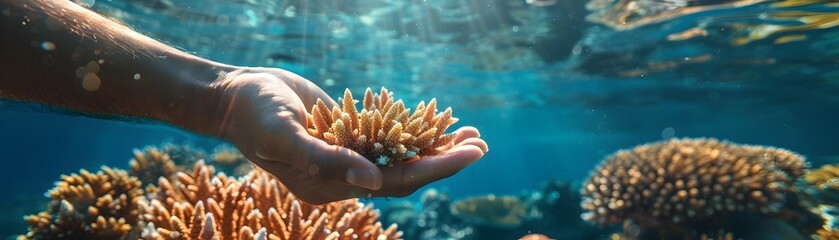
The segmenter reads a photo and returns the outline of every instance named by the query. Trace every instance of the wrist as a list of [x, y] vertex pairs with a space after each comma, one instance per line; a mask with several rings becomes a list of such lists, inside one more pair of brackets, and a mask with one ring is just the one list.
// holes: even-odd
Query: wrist
[[167, 98], [178, 100], [164, 106], [166, 122], [202, 134], [219, 136], [219, 131], [215, 128], [224, 116], [224, 109], [221, 109], [224, 99], [222, 90], [219, 86], [219, 82], [225, 81], [229, 73], [235, 71], [238, 67], [223, 64], [195, 57], [191, 57], [181, 69], [176, 69], [172, 75], [177, 79], [179, 89], [171, 92], [175, 95]]

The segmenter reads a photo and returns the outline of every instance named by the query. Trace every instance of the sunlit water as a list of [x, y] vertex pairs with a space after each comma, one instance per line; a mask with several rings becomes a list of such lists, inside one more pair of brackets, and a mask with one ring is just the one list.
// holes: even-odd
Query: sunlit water
[[[699, 10], [643, 21], [641, 17], [607, 18], [621, 13], [600, 11], [582, 1], [498, 1], [469, 0], [405, 1], [248, 1], [102, 0], [85, 2], [93, 8], [148, 35], [190, 53], [228, 64], [285, 68], [312, 80], [336, 98], [346, 87], [358, 93], [365, 88], [385, 86], [410, 105], [436, 96], [441, 106], [452, 106], [459, 125], [477, 126], [492, 150], [481, 160], [452, 177], [429, 186], [447, 190], [454, 198], [483, 194], [514, 194], [552, 179], [581, 180], [608, 154], [634, 145], [674, 137], [713, 137], [742, 143], [779, 146], [804, 154], [813, 165], [836, 161], [839, 151], [839, 49], [839, 7], [835, 3], [814, 1], [791, 5], [776, 1], [753, 1], [742, 6], [712, 7], [695, 6]], [[166, 141], [185, 142], [211, 149], [218, 141], [166, 126], [118, 122], [63, 115], [26, 106], [0, 105], [0, 154], [3, 158], [0, 176], [6, 184], [0, 191], [9, 200], [0, 211], [16, 225], [2, 234], [22, 233], [23, 222], [17, 217], [36, 211], [9, 212], [9, 206], [39, 198], [61, 174], [105, 165], [125, 167], [133, 149]]]

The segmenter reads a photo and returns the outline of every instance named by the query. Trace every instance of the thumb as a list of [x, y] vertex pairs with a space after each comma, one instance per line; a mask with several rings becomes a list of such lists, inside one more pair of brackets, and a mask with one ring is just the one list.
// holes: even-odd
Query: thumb
[[332, 181], [339, 182], [374, 190], [380, 189], [382, 185], [382, 174], [379, 168], [364, 157], [352, 150], [339, 146], [331, 145], [321, 140], [311, 136], [304, 132], [300, 134], [305, 147], [300, 149], [306, 151], [300, 156], [306, 156], [304, 161], [297, 161], [300, 165], [297, 167], [313, 176]]

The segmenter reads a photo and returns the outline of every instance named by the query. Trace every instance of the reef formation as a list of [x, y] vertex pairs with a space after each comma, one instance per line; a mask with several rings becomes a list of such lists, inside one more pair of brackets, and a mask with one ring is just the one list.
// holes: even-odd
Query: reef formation
[[360, 113], [356, 107], [355, 102], [349, 89], [345, 90], [341, 108], [335, 106], [330, 110], [323, 101], [318, 100], [308, 116], [310, 135], [324, 140], [329, 144], [342, 146], [354, 150], [379, 165], [391, 165], [396, 161], [406, 161], [438, 153], [437, 149], [450, 143], [454, 139], [454, 134], [444, 134], [447, 128], [456, 122], [457, 118], [452, 117], [452, 111], [450, 107], [437, 114], [437, 103], [435, 98], [426, 105], [424, 101], [419, 103], [412, 113], [410, 108], [406, 108], [402, 100], [395, 101], [392, 93], [383, 87], [378, 94], [374, 94], [370, 88], [366, 89]]
[[30, 231], [18, 239], [116, 239], [125, 238], [137, 223], [139, 218], [139, 205], [143, 197], [142, 183], [136, 178], [130, 176], [122, 170], [103, 167], [101, 171], [94, 173], [84, 170], [77, 174], [63, 175], [54, 188], [46, 193], [51, 200], [47, 210], [24, 218], [30, 224]]
[[564, 181], [551, 181], [543, 184], [539, 189], [530, 190], [524, 189], [520, 195], [495, 196], [491, 194], [469, 197], [453, 201], [448, 193], [433, 188], [423, 192], [419, 204], [415, 206], [409, 202], [401, 201], [390, 204], [382, 210], [382, 218], [385, 223], [397, 223], [404, 234], [405, 239], [557, 239], [600, 239], [610, 233], [613, 229], [596, 227], [583, 221], [578, 214], [583, 210], [579, 207], [580, 195], [576, 184]]
[[608, 158], [596, 168], [582, 189], [583, 199], [581, 203], [586, 212], [581, 217], [600, 226], [624, 222], [624, 232], [621, 239], [647, 239], [651, 236], [672, 239], [690, 238], [721, 239], [740, 238], [736, 233], [744, 228], [739, 222], [750, 222], [757, 226], [783, 226], [771, 228], [778, 234], [790, 240], [813, 234], [821, 223], [817, 215], [802, 205], [801, 197], [794, 183], [806, 172], [808, 165], [801, 155], [780, 148], [736, 144], [714, 139], [692, 139], [684, 138], [641, 145], [632, 149], [619, 151]]
[[135, 150], [131, 165], [131, 175], [127, 171], [105, 167], [95, 174], [82, 169], [78, 174], [64, 175], [47, 194], [51, 199], [47, 210], [24, 218], [29, 224], [29, 231], [18, 239], [400, 239], [402, 234], [394, 223], [385, 229], [379, 221], [379, 214], [371, 207], [353, 199], [322, 205], [311, 205], [298, 200], [277, 180], [269, 174], [257, 169], [251, 170], [241, 177], [229, 177], [224, 173], [217, 173], [214, 167], [199, 159], [189, 171], [175, 166], [167, 152], [150, 146], [143, 151]]
[[[63, 176], [47, 194], [50, 200], [45, 211], [23, 218], [30, 225], [29, 232], [18, 239], [401, 239], [672, 239], [839, 239], [839, 168], [830, 164], [810, 172], [803, 156], [780, 148], [737, 144], [713, 139], [692, 139], [684, 138], [651, 143], [620, 151], [606, 158], [583, 184], [561, 181], [546, 182], [540, 189], [522, 191], [519, 195], [498, 196], [490, 195], [453, 199], [446, 193], [432, 189], [423, 193], [419, 204], [397, 200], [382, 210], [382, 214], [355, 199], [321, 205], [310, 205], [296, 199], [278, 180], [257, 168], [237, 177], [216, 170], [218, 166], [228, 167], [224, 161], [198, 161], [188, 168], [175, 162], [195, 156], [200, 150], [187, 147], [150, 147], [134, 151], [130, 172], [106, 167], [95, 173], [82, 170], [78, 173]], [[239, 155], [227, 146], [221, 146], [211, 155], [225, 160], [236, 159]], [[191, 149], [188, 154], [165, 149]], [[178, 159], [169, 156], [170, 152], [180, 154]]]

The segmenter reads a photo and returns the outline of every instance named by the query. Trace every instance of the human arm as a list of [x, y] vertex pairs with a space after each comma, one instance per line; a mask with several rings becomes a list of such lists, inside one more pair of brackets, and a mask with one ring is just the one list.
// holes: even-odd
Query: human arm
[[482, 156], [487, 148], [473, 127], [460, 131], [458, 142], [439, 156], [392, 168], [380, 169], [353, 151], [325, 143], [306, 134], [305, 110], [319, 98], [325, 100], [330, 107], [336, 105], [327, 94], [309, 81], [295, 74], [280, 69], [240, 67], [221, 64], [185, 53], [147, 37], [69, 1], [45, 1], [5, 0], [0, 3], [0, 30], [3, 34], [0, 44], [0, 98], [42, 103], [100, 116], [125, 116], [158, 120], [196, 132], [218, 137], [233, 143], [252, 161], [281, 180], [297, 196], [310, 203], [321, 203], [361, 196], [384, 196], [405, 195], [428, 183], [453, 174]]

